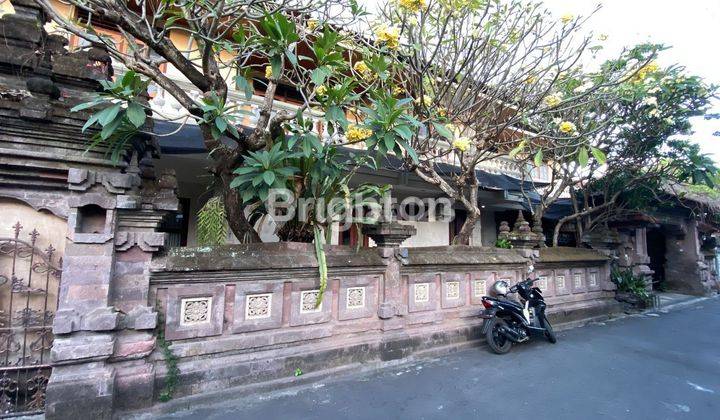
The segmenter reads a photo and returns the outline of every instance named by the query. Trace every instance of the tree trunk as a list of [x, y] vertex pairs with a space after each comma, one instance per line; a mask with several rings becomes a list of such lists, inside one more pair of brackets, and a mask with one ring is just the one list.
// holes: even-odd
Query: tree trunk
[[560, 219], [555, 226], [553, 234], [552, 244], [553, 248], [558, 246], [558, 241], [560, 230], [563, 225], [566, 221], [564, 219]]
[[466, 219], [462, 226], [460, 231], [453, 240], [453, 245], [469, 245], [472, 234], [477, 221], [481, 215], [474, 211], [469, 211]]
[[222, 192], [227, 221], [230, 229], [239, 241], [243, 243], [262, 242], [260, 236], [254, 228], [249, 222], [245, 216], [244, 207], [240, 196], [237, 190], [233, 189], [229, 185], [232, 178], [228, 173], [221, 176]]

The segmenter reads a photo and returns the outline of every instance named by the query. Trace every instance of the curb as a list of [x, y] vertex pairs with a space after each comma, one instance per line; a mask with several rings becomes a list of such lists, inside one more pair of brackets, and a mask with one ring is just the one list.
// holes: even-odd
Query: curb
[[657, 312], [662, 313], [668, 313], [672, 311], [685, 308], [696, 304], [702, 302], [716, 299], [720, 299], [720, 295], [713, 295], [715, 296], [703, 297], [699, 297], [691, 298], [687, 300], [671, 304], [666, 306], [662, 306], [658, 308], [652, 308], [642, 312], [643, 313], [653, 313]]

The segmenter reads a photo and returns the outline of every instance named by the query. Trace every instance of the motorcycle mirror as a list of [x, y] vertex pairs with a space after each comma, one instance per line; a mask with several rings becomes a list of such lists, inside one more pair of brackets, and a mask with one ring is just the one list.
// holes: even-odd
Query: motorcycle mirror
[[528, 266], [528, 273], [532, 273], [534, 271], [534, 267], [532, 264]]

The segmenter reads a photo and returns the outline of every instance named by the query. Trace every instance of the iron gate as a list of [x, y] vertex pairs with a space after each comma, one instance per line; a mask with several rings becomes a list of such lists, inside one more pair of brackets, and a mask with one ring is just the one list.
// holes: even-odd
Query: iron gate
[[57, 296], [61, 271], [61, 260], [53, 262], [56, 249], [50, 244], [44, 251], [36, 247], [40, 234], [34, 229], [26, 235], [22, 234], [23, 226], [18, 222], [13, 226], [14, 238], [0, 238], [0, 417], [6, 417], [40, 413], [44, 412], [46, 387], [51, 373], [50, 354], [53, 339], [52, 330], [52, 322], [57, 303]]

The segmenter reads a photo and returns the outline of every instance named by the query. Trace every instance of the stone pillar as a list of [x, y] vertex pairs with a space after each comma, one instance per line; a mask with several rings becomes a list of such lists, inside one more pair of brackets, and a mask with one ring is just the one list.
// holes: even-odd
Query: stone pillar
[[384, 259], [386, 266], [380, 291], [381, 302], [378, 309], [378, 317], [383, 320], [383, 330], [390, 330], [402, 328], [403, 324], [402, 320], [398, 317], [407, 314], [407, 309], [403, 295], [400, 271], [401, 265], [407, 261], [408, 253], [407, 248], [400, 248], [401, 243], [416, 233], [415, 226], [403, 225], [393, 220], [393, 222], [383, 222], [373, 225], [367, 225], [363, 227], [363, 233], [373, 239], [377, 246], [377, 251]]
[[68, 237], [58, 309], [53, 329], [56, 338], [52, 351], [54, 369], [47, 391], [47, 416], [51, 418], [91, 414], [95, 418], [108, 418], [114, 410], [140, 407], [150, 405], [153, 397], [154, 367], [145, 360], [155, 347], [154, 329], [158, 319], [149, 300], [149, 268], [152, 256], [164, 245], [164, 234], [156, 231], [166, 211], [177, 209], [174, 176], [169, 174], [158, 179], [141, 177], [138, 170], [121, 173], [70, 170], [69, 187], [72, 191], [68, 224]]
[[666, 241], [666, 283], [669, 290], [696, 295], [703, 295], [711, 293], [711, 282], [709, 276], [709, 269], [700, 250], [700, 240], [696, 220], [687, 220], [680, 229], [676, 229], [673, 236], [669, 235]]

